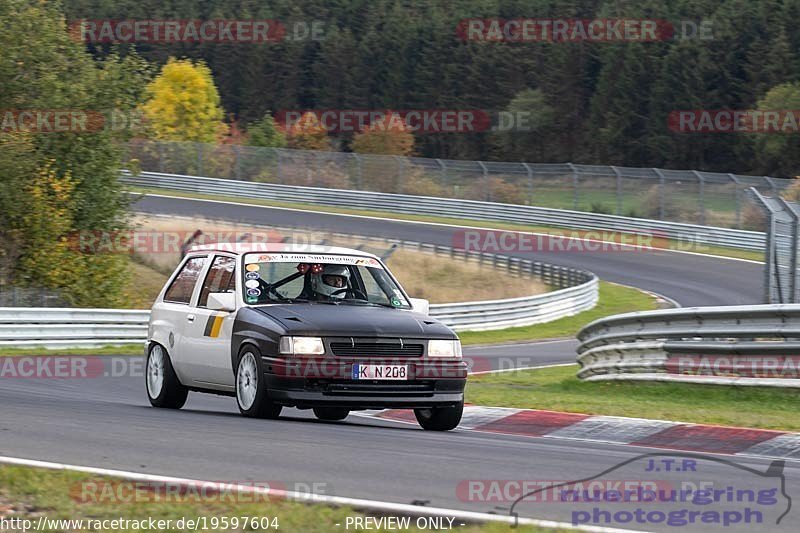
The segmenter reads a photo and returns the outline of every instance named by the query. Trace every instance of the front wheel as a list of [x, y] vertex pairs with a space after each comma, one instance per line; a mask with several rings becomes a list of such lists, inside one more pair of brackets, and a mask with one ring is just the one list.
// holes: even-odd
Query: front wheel
[[451, 430], [457, 427], [461, 420], [463, 411], [463, 401], [452, 407], [443, 407], [420, 409], [414, 409], [415, 416], [418, 422], [423, 429], [431, 431], [446, 431]]
[[188, 389], [181, 384], [175, 373], [166, 350], [160, 344], [154, 344], [148, 354], [146, 365], [146, 387], [148, 398], [152, 406], [163, 408], [180, 409], [185, 404], [188, 394]]
[[326, 421], [338, 421], [343, 420], [350, 414], [350, 410], [346, 408], [334, 407], [314, 407], [313, 412], [318, 419]]
[[236, 375], [236, 399], [241, 414], [247, 417], [275, 419], [279, 417], [282, 407], [270, 400], [264, 381], [264, 377], [260, 354], [255, 353], [254, 349], [248, 348], [243, 354], [239, 362]]

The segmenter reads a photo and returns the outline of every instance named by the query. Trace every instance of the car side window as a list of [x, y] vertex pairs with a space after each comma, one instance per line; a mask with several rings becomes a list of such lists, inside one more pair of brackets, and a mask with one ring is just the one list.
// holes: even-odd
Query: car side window
[[217, 256], [211, 266], [203, 284], [198, 302], [198, 307], [206, 307], [210, 293], [223, 292], [233, 292], [235, 288], [234, 276], [236, 260], [233, 258], [225, 256]]
[[174, 303], [189, 304], [197, 281], [206, 263], [207, 258], [206, 256], [190, 258], [184, 265], [167, 290], [164, 296], [164, 301]]

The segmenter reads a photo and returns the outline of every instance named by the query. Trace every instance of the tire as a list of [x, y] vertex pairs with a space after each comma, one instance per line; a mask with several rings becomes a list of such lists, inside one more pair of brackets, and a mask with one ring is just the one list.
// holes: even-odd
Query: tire
[[456, 406], [425, 409], [415, 409], [414, 411], [417, 421], [424, 430], [435, 431], [448, 431], [456, 428], [461, 421], [463, 410], [463, 401]]
[[160, 344], [154, 344], [149, 351], [146, 363], [145, 376], [145, 382], [148, 398], [152, 406], [162, 408], [179, 409], [185, 405], [189, 390], [181, 384], [174, 371], [167, 351]]
[[246, 417], [273, 419], [278, 418], [282, 410], [282, 406], [274, 403], [269, 397], [264, 381], [263, 366], [260, 353], [253, 347], [248, 346], [244, 349], [237, 366], [235, 385], [237, 404], [242, 415]]
[[349, 409], [340, 407], [314, 407], [313, 412], [318, 419], [328, 421], [340, 421], [345, 419], [349, 415], [350, 411]]

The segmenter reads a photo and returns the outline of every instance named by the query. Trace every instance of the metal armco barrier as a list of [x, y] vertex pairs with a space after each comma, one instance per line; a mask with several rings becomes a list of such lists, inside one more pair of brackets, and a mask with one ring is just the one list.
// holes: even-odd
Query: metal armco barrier
[[581, 367], [577, 376], [586, 381], [607, 380], [679, 381], [698, 383], [800, 387], [800, 304], [684, 308], [624, 314], [597, 320], [579, 332], [578, 361]]
[[[383, 240], [405, 248], [422, 252], [442, 254], [506, 270], [509, 275], [524, 276], [539, 279], [558, 290], [533, 296], [500, 300], [437, 304], [430, 305], [430, 315], [440, 320], [457, 331], [497, 329], [541, 323], [576, 314], [594, 307], [598, 299], [598, 278], [591, 273], [579, 270], [498, 255], [470, 252], [415, 242]], [[45, 308], [0, 308], [0, 347], [88, 348], [115, 345], [143, 343], [146, 339], [150, 311], [144, 310]]]
[[758, 232], [594, 213], [481, 201], [340, 189], [334, 189], [252, 182], [184, 175], [143, 172], [135, 176], [123, 171], [120, 182], [130, 186], [171, 190], [209, 195], [299, 203], [310, 203], [329, 206], [391, 211], [395, 213], [416, 214], [476, 220], [486, 220], [558, 227], [580, 230], [646, 234], [659, 238], [676, 240], [690, 248], [700, 245], [715, 245], [740, 249], [762, 251], [765, 246], [765, 233]]
[[0, 308], [0, 347], [24, 348], [29, 347], [66, 348], [91, 348], [109, 345], [140, 344], [146, 339], [150, 310], [83, 309], [71, 308]]

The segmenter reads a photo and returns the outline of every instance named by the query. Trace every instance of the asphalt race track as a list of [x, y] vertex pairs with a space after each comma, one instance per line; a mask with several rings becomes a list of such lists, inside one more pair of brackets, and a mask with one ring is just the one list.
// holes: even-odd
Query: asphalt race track
[[[246, 419], [238, 415], [234, 399], [192, 393], [184, 410], [173, 411], [150, 408], [144, 393], [144, 378], [134, 369], [124, 377], [52, 380], [6, 379], [0, 389], [0, 403], [5, 407], [0, 425], [0, 455], [209, 480], [265, 483], [292, 488], [316, 483], [326, 494], [403, 503], [424, 500], [431, 506], [507, 514], [517, 481], [577, 480], [587, 478], [653, 449], [549, 438], [532, 438], [458, 430], [446, 433], [425, 432], [414, 426], [352, 415], [343, 423], [326, 423], [308, 419], [307, 411], [287, 410], [280, 421]], [[657, 473], [655, 479], [677, 476], [671, 484], [712, 482], [718, 487], [774, 487], [775, 481], [765, 481], [726, 464], [701, 463], [696, 472]], [[575, 505], [549, 499], [544, 502], [525, 502], [518, 507], [520, 515], [570, 522]], [[509, 500], [485, 501], [489, 489], [472, 494], [464, 488], [470, 480], [507, 480]], [[779, 527], [773, 522], [786, 506], [783, 501], [765, 509], [763, 529], [771, 531], [797, 531], [796, 522], [790, 514]], [[654, 479], [641, 462], [600, 479], [627, 480]], [[800, 478], [800, 462], [787, 462], [785, 473], [791, 497], [798, 495], [790, 480]], [[675, 527], [628, 524], [607, 524], [619, 528], [675, 531]], [[733, 458], [735, 462], [765, 472], [770, 461]], [[717, 529], [708, 523], [680, 528], [689, 531], [707, 531]], [[718, 528], [722, 530], [752, 530], [752, 524]]]
[[[0, 455], [188, 478], [280, 484], [290, 490], [315, 483], [327, 494], [402, 503], [423, 502], [430, 506], [507, 514], [514, 499], [523, 492], [510, 490], [497, 499], [464, 490], [471, 480], [506, 480], [506, 487], [520, 480], [551, 482], [590, 478], [653, 449], [565, 439], [525, 437], [461, 430], [445, 433], [424, 432], [416, 426], [352, 415], [339, 424], [315, 421], [307, 411], [285, 410], [282, 418], [273, 422], [240, 418], [233, 399], [192, 393], [184, 410], [172, 412], [148, 407], [139, 358], [129, 358], [131, 369], [119, 377], [102, 376], [91, 379], [4, 379], [0, 392], [0, 404], [5, 407], [0, 423]], [[643, 288], [673, 299], [685, 306], [759, 303], [761, 291], [761, 266], [752, 263], [665, 252], [621, 252], [611, 253], [541, 252], [516, 254], [522, 257], [591, 270], [603, 279]], [[455, 228], [269, 208], [233, 206], [223, 203], [149, 196], [136, 202], [134, 209], [142, 212], [206, 217], [247, 223], [392, 237], [451, 246]], [[464, 352], [492, 368], [503, 368], [510, 360], [519, 367], [574, 361], [574, 339], [542, 343], [470, 348]], [[658, 484], [711, 483], [715, 488], [774, 488], [775, 479], [744, 473], [736, 465], [703, 460], [697, 471], [664, 472], [656, 476]], [[537, 502], [527, 499], [516, 508], [522, 516], [572, 522], [576, 506], [546, 499]], [[797, 521], [791, 513], [778, 526], [775, 522], [787, 503], [780, 499], [765, 511], [760, 529], [768, 531], [797, 531]], [[642, 460], [637, 460], [605, 478], [619, 480], [653, 479], [653, 473], [642, 472]], [[753, 524], [732, 523], [727, 528], [709, 522], [681, 526], [686, 531], [751, 531]], [[645, 530], [674, 531], [675, 525], [610, 522], [593, 525]], [[784, 471], [790, 496], [800, 496], [791, 480], [800, 479], [800, 462], [788, 461]], [[737, 464], [766, 472], [770, 461], [729, 456]]]
[[[760, 303], [762, 295], [763, 266], [751, 262], [722, 259], [692, 254], [645, 250], [601, 252], [577, 251], [503, 252], [516, 257], [590, 270], [604, 280], [634, 286], [670, 298], [682, 306], [729, 305]], [[257, 206], [235, 205], [229, 203], [148, 195], [131, 206], [136, 212], [198, 217], [251, 224], [370, 236], [388, 237], [447, 246], [452, 246], [459, 227], [414, 223]], [[474, 370], [478, 371], [503, 368], [537, 366], [550, 363], [574, 362], [576, 341], [571, 339], [557, 342], [497, 346], [465, 350], [465, 354], [478, 358]]]
[[[554, 250], [531, 252], [502, 252], [512, 256], [590, 270], [604, 280], [633, 286], [658, 293], [676, 301], [684, 307], [762, 303], [762, 266], [754, 263], [663, 251], [648, 251], [584, 252]], [[453, 246], [455, 235], [459, 228], [446, 226], [385, 220], [256, 206], [233, 205], [229, 203], [149, 195], [141, 199], [131, 207], [136, 211], [153, 214], [167, 214], [185, 216], [200, 216], [213, 219], [255, 224], [329, 231], [358, 235], [388, 237], [449, 246]]]

